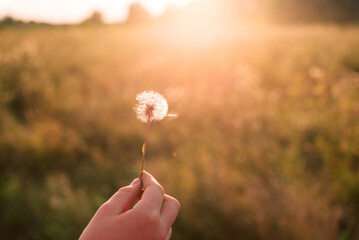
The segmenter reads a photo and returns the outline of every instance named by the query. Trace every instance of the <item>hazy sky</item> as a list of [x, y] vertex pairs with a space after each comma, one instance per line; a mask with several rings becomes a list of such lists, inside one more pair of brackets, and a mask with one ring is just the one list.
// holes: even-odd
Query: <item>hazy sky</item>
[[9, 15], [19, 19], [41, 21], [55, 23], [72, 23], [81, 21], [88, 16], [95, 10], [100, 10], [104, 15], [105, 20], [108, 22], [120, 21], [125, 19], [127, 15], [127, 10], [129, 5], [134, 2], [139, 2], [153, 15], [158, 15], [163, 12], [166, 6], [171, 3], [175, 4], [179, 6], [184, 5], [192, 0], [0, 0], [0, 18], [4, 16]]

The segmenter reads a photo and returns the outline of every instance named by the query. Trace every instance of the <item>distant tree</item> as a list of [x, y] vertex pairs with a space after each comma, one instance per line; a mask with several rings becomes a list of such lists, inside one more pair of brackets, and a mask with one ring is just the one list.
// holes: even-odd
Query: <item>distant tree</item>
[[1, 21], [0, 20], [1, 24], [8, 25], [12, 25], [16, 23], [16, 22], [12, 17], [8, 16], [4, 17]]
[[151, 20], [151, 17], [147, 11], [143, 8], [141, 4], [137, 3], [135, 3], [131, 5], [129, 9], [129, 14], [126, 23], [133, 24], [140, 24], [148, 22]]
[[334, 0], [289, 0], [285, 1], [281, 0], [268, 0], [266, 3], [267, 10], [270, 15], [272, 19], [286, 21], [298, 21], [302, 22], [321, 21], [359, 21], [359, 0], [340, 0], [342, 1]]
[[22, 23], [23, 22], [14, 19], [10, 16], [5, 16], [4, 18], [0, 20], [0, 26], [10, 26]]
[[[187, 15], [196, 16], [200, 16], [202, 21], [205, 13], [206, 13], [208, 18], [208, 12], [211, 12], [208, 21], [214, 20], [230, 23], [239, 20], [249, 20], [251, 19], [255, 21], [263, 19], [267, 19], [279, 22], [323, 22], [327, 21], [348, 22], [359, 22], [359, 0], [210, 0], [206, 1], [194, 0], [182, 10], [180, 14], [175, 14], [185, 21]], [[170, 15], [174, 15], [172, 9], [167, 10], [163, 19], [171, 19]]]
[[15, 19], [13, 17], [9, 16], [6, 16], [2, 19], [0, 19], [0, 28], [11, 27], [38, 27], [51, 26], [51, 24], [47, 23], [37, 22], [33, 21], [25, 22], [21, 20]]
[[103, 16], [101, 12], [99, 11], [94, 11], [89, 17], [82, 22], [83, 25], [100, 25], [104, 23], [103, 18]]

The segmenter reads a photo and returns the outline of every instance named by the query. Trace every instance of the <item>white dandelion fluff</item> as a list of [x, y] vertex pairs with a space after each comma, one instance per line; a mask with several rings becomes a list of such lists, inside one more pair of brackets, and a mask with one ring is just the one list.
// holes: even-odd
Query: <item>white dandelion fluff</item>
[[147, 123], [145, 141], [142, 147], [142, 160], [141, 169], [139, 177], [142, 183], [142, 174], [144, 166], [144, 163], [147, 145], [149, 132], [150, 122], [154, 120], [157, 121], [161, 120], [165, 117], [177, 117], [177, 114], [168, 114], [168, 105], [166, 99], [160, 94], [156, 92], [152, 91], [145, 91], [135, 96], [138, 103], [134, 108], [137, 115], [137, 118], [143, 122]]
[[166, 99], [160, 94], [156, 92], [152, 91], [144, 91], [136, 96], [136, 100], [138, 100], [138, 103], [135, 108], [134, 108], [137, 115], [137, 118], [143, 122], [153, 121], [153, 120], [157, 121], [161, 120], [165, 117], [167, 116], [168, 109], [168, 105]]

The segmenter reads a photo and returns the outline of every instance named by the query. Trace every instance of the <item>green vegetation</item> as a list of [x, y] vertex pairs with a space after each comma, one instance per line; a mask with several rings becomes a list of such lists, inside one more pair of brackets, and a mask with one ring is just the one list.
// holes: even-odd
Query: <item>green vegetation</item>
[[0, 239], [76, 239], [80, 234], [98, 207], [121, 186], [128, 184], [138, 175], [145, 126], [137, 120], [133, 108], [136, 94], [149, 88], [161, 93], [167, 98], [171, 111], [180, 114], [178, 119], [152, 124], [145, 168], [163, 184], [167, 192], [180, 200], [182, 208], [174, 227], [173, 239], [277, 239], [316, 239], [359, 239], [359, 51], [359, 29], [355, 27], [324, 26], [252, 28], [231, 30], [166, 28], [157, 26], [80, 26], [74, 27], [20, 28], [3, 28], [0, 33]]

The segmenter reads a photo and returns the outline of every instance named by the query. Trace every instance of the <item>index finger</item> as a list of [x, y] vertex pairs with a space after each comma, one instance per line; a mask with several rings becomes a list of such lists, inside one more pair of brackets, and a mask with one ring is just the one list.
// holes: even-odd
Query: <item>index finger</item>
[[153, 176], [145, 171], [143, 171], [142, 178], [144, 191], [142, 195], [141, 199], [135, 206], [135, 208], [144, 207], [155, 210], [159, 213], [161, 209], [164, 197], [164, 190], [163, 188], [157, 181]]

